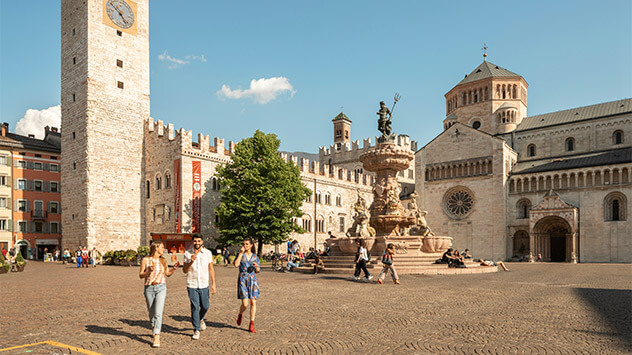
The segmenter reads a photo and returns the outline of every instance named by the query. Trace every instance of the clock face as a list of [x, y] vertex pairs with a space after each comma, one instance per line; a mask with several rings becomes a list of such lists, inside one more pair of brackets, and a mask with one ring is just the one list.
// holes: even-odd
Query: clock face
[[129, 29], [134, 24], [135, 18], [134, 13], [132, 9], [126, 1], [122, 0], [108, 0], [106, 4], [106, 11], [111, 21], [118, 26], [125, 29]]

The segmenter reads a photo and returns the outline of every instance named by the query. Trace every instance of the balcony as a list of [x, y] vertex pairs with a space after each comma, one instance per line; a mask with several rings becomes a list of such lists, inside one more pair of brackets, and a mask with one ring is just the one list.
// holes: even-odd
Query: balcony
[[48, 212], [44, 210], [36, 209], [32, 210], [31, 211], [31, 217], [34, 219], [46, 219], [48, 215]]

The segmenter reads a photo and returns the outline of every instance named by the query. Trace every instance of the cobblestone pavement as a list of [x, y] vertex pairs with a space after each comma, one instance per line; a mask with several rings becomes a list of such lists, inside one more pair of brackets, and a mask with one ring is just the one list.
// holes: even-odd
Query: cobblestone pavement
[[[0, 275], [0, 349], [44, 341], [53, 341], [105, 354], [210, 354], [223, 353], [242, 354], [382, 354], [386, 353], [551, 354], [621, 354], [631, 352], [632, 265], [571, 264], [508, 264], [512, 271], [487, 274], [436, 276], [402, 276], [400, 287], [389, 282], [382, 285], [352, 282], [338, 276], [275, 273], [265, 269], [259, 274], [262, 296], [259, 302], [255, 334], [247, 333], [248, 315], [240, 328], [235, 323], [238, 306], [236, 298], [236, 268], [216, 267], [218, 292], [211, 300], [211, 309], [207, 317], [208, 328], [198, 341], [192, 341], [184, 273], [178, 272], [168, 280], [168, 291], [160, 350], [150, 348], [151, 333], [137, 268], [114, 266], [81, 269], [59, 264], [31, 262], [24, 272]], [[69, 354], [70, 350], [41, 345], [7, 351], [0, 354], [15, 353]]]

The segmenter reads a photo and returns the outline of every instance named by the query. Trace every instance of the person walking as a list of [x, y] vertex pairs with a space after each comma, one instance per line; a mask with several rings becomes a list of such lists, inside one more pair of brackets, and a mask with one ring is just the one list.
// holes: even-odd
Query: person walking
[[[90, 258], [90, 264], [93, 266], [91, 267], [96, 267], [98, 258], [98, 254], [99, 254], [96, 248], [97, 247], [93, 247], [92, 251], [91, 251], [89, 256]], [[164, 246], [163, 247], [164, 249]]]
[[358, 248], [356, 255], [356, 259], [355, 261], [356, 265], [355, 272], [352, 279], [359, 280], [360, 272], [363, 271], [365, 275], [365, 281], [369, 281], [373, 278], [370, 274], [367, 268], [367, 262], [369, 261], [368, 252], [366, 248], [366, 245], [363, 239], [357, 238], [355, 242]]
[[144, 294], [149, 315], [153, 331], [153, 340], [152, 347], [160, 347], [160, 334], [162, 322], [162, 316], [167, 292], [166, 279], [174, 273], [179, 263], [176, 263], [172, 268], [168, 268], [167, 261], [163, 256], [165, 251], [164, 244], [159, 241], [154, 241], [150, 246], [150, 250], [149, 255], [143, 258], [140, 267], [139, 278], [144, 279]]
[[81, 251], [81, 260], [82, 260], [81, 264], [82, 268], [84, 265], [87, 269], [88, 267], [89, 254], [86, 247], [83, 247]]
[[258, 280], [255, 274], [260, 271], [260, 261], [256, 254], [256, 250], [254, 242], [251, 238], [246, 238], [241, 249], [234, 262], [234, 266], [239, 268], [238, 285], [237, 295], [241, 302], [237, 319], [237, 325], [241, 325], [243, 313], [247, 308], [250, 303], [250, 322], [249, 331], [255, 333], [254, 325], [256, 310], [256, 300], [260, 297], [260, 292]]
[[204, 317], [210, 306], [209, 283], [209, 277], [211, 281], [210, 294], [216, 294], [216, 288], [215, 275], [213, 265], [213, 256], [211, 251], [203, 247], [203, 237], [199, 234], [193, 234], [193, 247], [184, 253], [184, 264], [183, 271], [187, 276], [187, 289], [191, 307], [191, 318], [194, 331], [191, 339], [198, 340], [200, 336], [200, 332], [206, 329]]
[[77, 251], [75, 256], [76, 260], [77, 268], [80, 268], [82, 264], [82, 250], [81, 245]]
[[393, 264], [393, 257], [395, 253], [395, 248], [393, 243], [389, 243], [382, 257], [383, 268], [378, 278], [377, 283], [382, 285], [382, 281], [386, 275], [390, 271], [392, 278], [394, 283], [399, 285], [400, 284], [397, 273]]

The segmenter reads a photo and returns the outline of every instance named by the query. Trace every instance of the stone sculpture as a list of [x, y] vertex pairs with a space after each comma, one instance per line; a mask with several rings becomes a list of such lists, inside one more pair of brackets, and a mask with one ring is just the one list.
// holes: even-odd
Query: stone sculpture
[[367, 206], [366, 200], [362, 197], [358, 190], [358, 197], [353, 207], [353, 223], [351, 227], [347, 230], [346, 235], [348, 237], [375, 237], [375, 229], [369, 225], [370, 213]]

